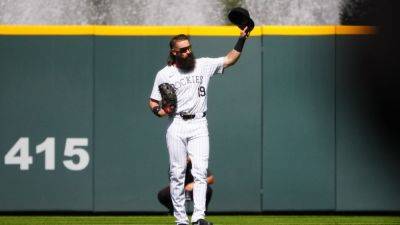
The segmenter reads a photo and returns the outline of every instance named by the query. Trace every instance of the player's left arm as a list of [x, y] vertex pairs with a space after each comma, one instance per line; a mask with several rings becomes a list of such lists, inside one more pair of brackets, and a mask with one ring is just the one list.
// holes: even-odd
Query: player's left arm
[[240, 57], [244, 44], [246, 40], [249, 35], [249, 32], [247, 32], [247, 27], [245, 27], [241, 32], [240, 36], [233, 50], [232, 50], [225, 56], [224, 61], [223, 67], [226, 68], [233, 65], [237, 62]]

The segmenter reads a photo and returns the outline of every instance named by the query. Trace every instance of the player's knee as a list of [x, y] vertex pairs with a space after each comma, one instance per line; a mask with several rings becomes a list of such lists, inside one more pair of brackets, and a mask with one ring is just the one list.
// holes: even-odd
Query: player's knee
[[183, 167], [173, 167], [170, 171], [170, 179], [173, 181], [182, 181], [180, 180], [184, 179], [185, 175], [185, 168]]
[[207, 177], [207, 169], [205, 168], [193, 168], [192, 170], [192, 174], [194, 178], [195, 181], [204, 182], [206, 181]]

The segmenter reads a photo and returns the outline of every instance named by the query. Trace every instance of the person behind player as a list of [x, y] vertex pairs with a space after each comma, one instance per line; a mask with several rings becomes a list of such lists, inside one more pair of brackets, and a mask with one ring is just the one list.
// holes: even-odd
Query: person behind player
[[[187, 197], [189, 201], [193, 199], [193, 191], [194, 179], [191, 173], [192, 164], [191, 163], [190, 158], [188, 158], [187, 165], [187, 167], [185, 175], [185, 181], [184, 186], [186, 199]], [[170, 190], [170, 186], [168, 184], [168, 186], [159, 191], [157, 196], [160, 203], [166, 207], [169, 211], [169, 213], [173, 213], [173, 204], [171, 198]], [[213, 191], [210, 185], [214, 184], [215, 180], [210, 170], [207, 170], [207, 181], [206, 202], [206, 210], [208, 207], [209, 203], [210, 203]]]
[[[201, 225], [210, 225], [214, 224], [205, 219], [207, 180], [207, 172], [209, 156], [209, 139], [208, 126], [206, 118], [207, 104], [207, 95], [209, 80], [215, 73], [222, 74], [224, 69], [235, 64], [238, 60], [241, 54], [245, 41], [249, 34], [246, 26], [241, 32], [238, 40], [233, 50], [229, 51], [226, 56], [217, 58], [201, 58], [195, 59], [189, 37], [183, 34], [175, 36], [169, 42], [170, 51], [167, 65], [157, 73], [154, 83], [149, 102], [149, 106], [153, 113], [159, 117], [168, 116], [170, 120], [166, 133], [166, 139], [169, 156], [171, 197], [174, 208], [174, 214], [177, 225], [187, 225], [189, 222], [185, 207], [185, 202], [184, 185], [186, 166], [186, 160], [188, 156], [192, 159], [192, 174], [194, 178], [193, 197], [194, 210], [191, 219], [192, 224]], [[159, 84], [168, 83], [175, 87], [177, 99], [177, 105], [175, 109], [170, 107], [163, 107], [160, 103], [162, 99], [159, 89]]]

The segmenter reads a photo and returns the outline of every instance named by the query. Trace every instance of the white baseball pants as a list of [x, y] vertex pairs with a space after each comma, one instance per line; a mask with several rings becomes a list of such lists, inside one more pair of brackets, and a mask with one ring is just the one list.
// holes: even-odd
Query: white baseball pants
[[185, 207], [185, 199], [184, 190], [185, 176], [187, 161], [187, 156], [189, 156], [192, 162], [192, 174], [194, 178], [193, 198], [194, 208], [191, 221], [194, 222], [205, 217], [206, 203], [207, 177], [207, 172], [209, 156], [209, 141], [208, 124], [205, 117], [192, 119], [186, 121], [179, 117], [176, 117], [172, 119], [167, 130], [166, 137], [167, 145], [169, 153], [170, 169], [170, 184], [171, 196], [174, 207], [174, 215], [176, 219], [176, 223], [188, 224], [189, 222]]

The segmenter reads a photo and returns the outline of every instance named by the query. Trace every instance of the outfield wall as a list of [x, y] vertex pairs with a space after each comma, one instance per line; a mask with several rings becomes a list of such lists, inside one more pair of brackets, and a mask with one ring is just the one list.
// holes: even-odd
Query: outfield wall
[[[165, 211], [156, 198], [157, 191], [168, 184], [168, 156], [165, 144], [166, 119], [157, 119], [149, 110], [147, 104], [156, 72], [166, 64], [169, 37], [179, 33], [191, 34], [195, 56], [219, 57], [227, 53], [237, 40], [238, 30], [233, 27], [155, 27], [81, 26], [0, 26], [0, 178], [0, 211], [60, 211], [121, 212], [154, 212]], [[255, 28], [238, 63], [225, 71], [224, 76], [214, 78], [209, 87], [209, 110], [207, 114], [211, 137], [210, 168], [215, 175], [214, 194], [209, 210], [213, 212], [308, 211], [400, 211], [400, 184], [397, 173], [399, 155], [393, 151], [394, 146], [383, 141], [378, 132], [370, 126], [368, 117], [358, 115], [369, 99], [352, 78], [359, 78], [364, 64], [362, 60], [375, 36], [371, 27], [316, 26], [292, 27], [263, 26]]]

